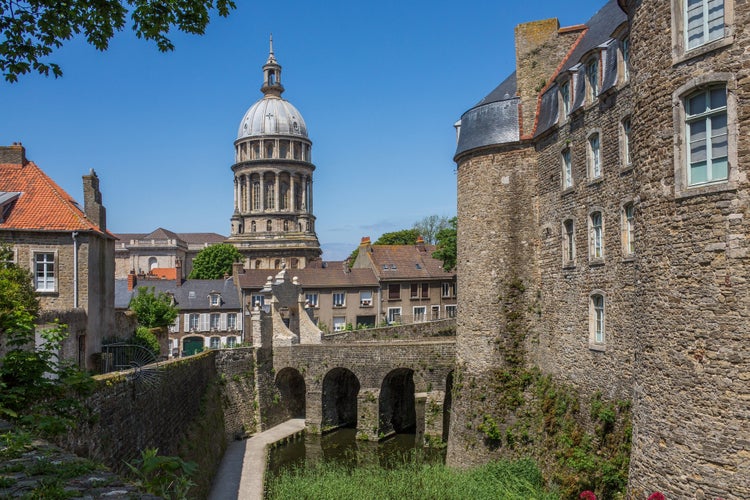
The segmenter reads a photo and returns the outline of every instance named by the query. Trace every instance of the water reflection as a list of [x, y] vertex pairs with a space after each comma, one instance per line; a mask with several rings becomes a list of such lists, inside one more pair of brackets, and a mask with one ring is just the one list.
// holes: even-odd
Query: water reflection
[[342, 465], [348, 468], [373, 464], [389, 469], [405, 462], [411, 462], [414, 456], [426, 463], [443, 463], [445, 458], [445, 450], [430, 448], [415, 447], [415, 434], [397, 434], [391, 438], [380, 443], [367, 441], [355, 440], [356, 429], [343, 428], [323, 436], [308, 434], [304, 437], [271, 450], [268, 470], [270, 474], [277, 475], [284, 471], [311, 465], [322, 462]]

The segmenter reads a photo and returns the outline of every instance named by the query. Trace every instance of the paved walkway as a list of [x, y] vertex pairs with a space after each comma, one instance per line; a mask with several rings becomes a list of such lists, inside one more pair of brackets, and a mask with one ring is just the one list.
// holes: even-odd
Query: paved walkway
[[233, 442], [229, 445], [214, 479], [211, 491], [209, 495], [209, 500], [228, 500], [232, 499], [249, 500], [262, 500], [264, 491], [264, 477], [266, 466], [267, 446], [301, 431], [305, 428], [305, 419], [292, 419], [260, 433], [247, 440]]

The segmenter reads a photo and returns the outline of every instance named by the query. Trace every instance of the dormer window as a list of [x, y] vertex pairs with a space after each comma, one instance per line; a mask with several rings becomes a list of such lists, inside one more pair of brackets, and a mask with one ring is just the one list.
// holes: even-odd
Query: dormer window
[[593, 103], [599, 94], [599, 55], [597, 54], [586, 63], [585, 69], [587, 84], [587, 97], [589, 103]]
[[629, 79], [629, 65], [630, 47], [629, 37], [626, 37], [621, 40], [622, 73], [622, 81], [626, 83]]
[[213, 293], [209, 295], [209, 300], [211, 308], [212, 307], [216, 307], [220, 306], [221, 302], [221, 298], [220, 294], [216, 293]]
[[560, 109], [561, 115], [561, 120], [565, 120], [570, 112], [570, 80], [566, 80], [560, 84], [560, 101], [561, 105]]

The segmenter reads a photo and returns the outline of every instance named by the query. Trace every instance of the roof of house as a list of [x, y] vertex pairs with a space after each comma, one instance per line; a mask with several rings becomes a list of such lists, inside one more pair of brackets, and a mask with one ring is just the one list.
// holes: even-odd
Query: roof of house
[[[296, 276], [303, 289], [371, 287], [379, 287], [379, 281], [371, 269], [354, 269], [348, 270], [342, 265], [340, 266], [329, 266], [322, 268], [287, 269], [287, 275], [291, 280]], [[266, 269], [245, 269], [243, 274], [239, 274], [239, 282], [242, 289], [258, 289], [263, 288], [269, 276], [273, 277], [278, 274], [278, 270]]]
[[103, 234], [110, 234], [103, 231], [88, 219], [76, 201], [34, 163], [30, 161], [23, 164], [0, 164], [0, 193], [20, 193], [10, 207], [0, 225], [0, 229], [44, 231], [93, 231]]
[[227, 238], [221, 234], [208, 232], [209, 233], [177, 233], [160, 227], [149, 233], [120, 233], [116, 236], [126, 245], [133, 240], [180, 240], [190, 245], [202, 245], [220, 243], [224, 242]]
[[[168, 293], [174, 296], [176, 305], [180, 311], [199, 311], [215, 310], [224, 311], [241, 309], [239, 294], [232, 278], [228, 279], [208, 280], [189, 279], [182, 281], [181, 286], [177, 286], [176, 280], [160, 279], [150, 279], [138, 281], [133, 290], [128, 290], [128, 279], [115, 279], [115, 309], [127, 309], [131, 299], [137, 292], [138, 288], [144, 287], [149, 288], [153, 287], [156, 293]], [[209, 307], [209, 294], [217, 292], [221, 295], [221, 306]]]
[[[480, 147], [496, 144], [514, 143], [520, 140], [518, 106], [520, 99], [517, 95], [516, 73], [512, 72], [505, 80], [473, 107], [466, 111], [461, 117], [456, 155]], [[601, 92], [605, 92], [616, 84], [612, 76], [616, 71], [616, 46], [607, 42], [618, 27], [627, 21], [627, 17], [618, 4], [617, 0], [610, 0], [584, 24], [582, 33], [566, 58], [560, 61], [558, 73], [547, 75], [549, 82], [563, 72], [579, 72], [579, 77], [583, 79], [584, 68], [578, 66], [584, 56], [598, 47], [602, 48], [605, 52], [603, 56], [603, 78]], [[537, 136], [557, 123], [558, 116], [557, 85], [553, 84], [544, 90], [539, 103], [537, 122], [534, 132]], [[582, 107], [584, 98], [583, 86], [579, 85], [575, 90], [572, 109]]]
[[[456, 276], [454, 271], [449, 272], [444, 270], [441, 261], [432, 257], [432, 253], [437, 249], [434, 245], [371, 245], [371, 251], [366, 252], [376, 274], [380, 280], [451, 279]], [[366, 251], [361, 248], [360, 252]]]

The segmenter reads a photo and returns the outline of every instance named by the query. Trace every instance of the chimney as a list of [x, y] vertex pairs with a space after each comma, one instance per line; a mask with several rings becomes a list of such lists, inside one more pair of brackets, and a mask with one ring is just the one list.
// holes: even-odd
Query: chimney
[[363, 250], [368, 252], [372, 252], [371, 241], [370, 236], [366, 236], [361, 238], [361, 242], [359, 247], [361, 252]]
[[92, 168], [89, 174], [83, 176], [84, 209], [86, 217], [103, 231], [106, 230], [106, 210], [102, 203], [101, 193], [99, 189], [99, 181], [98, 177]]
[[128, 287], [128, 291], [132, 291], [135, 287], [137, 283], [137, 280], [136, 275], [134, 270], [131, 270], [128, 275], [127, 279]]
[[180, 283], [183, 277], [182, 270], [182, 262], [180, 258], [175, 259], [175, 274], [176, 280], [179, 284]]
[[426, 249], [424, 240], [423, 236], [419, 235], [416, 241], [416, 245], [417, 249], [421, 252], [426, 252]]
[[0, 164], [4, 164], [25, 165], [28, 161], [25, 156], [25, 149], [20, 142], [15, 142], [10, 146], [0, 146]]

